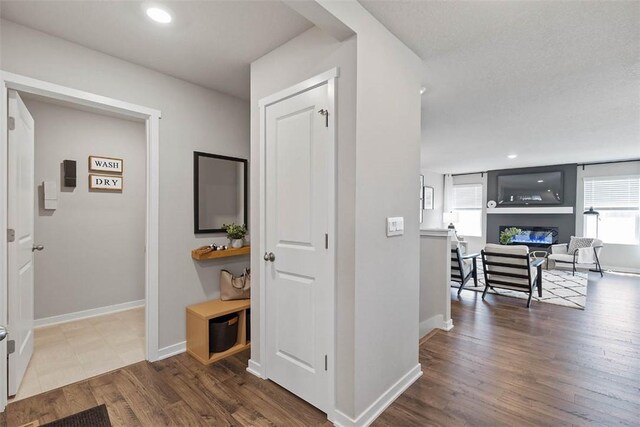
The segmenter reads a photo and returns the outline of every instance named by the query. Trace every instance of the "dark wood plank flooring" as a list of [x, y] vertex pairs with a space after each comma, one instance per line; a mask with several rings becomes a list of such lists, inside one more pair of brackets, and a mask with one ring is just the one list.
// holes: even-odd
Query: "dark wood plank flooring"
[[[528, 311], [522, 300], [489, 295], [484, 303], [476, 292], [466, 291], [458, 298], [452, 290], [452, 311], [455, 327], [450, 333], [438, 331], [420, 345], [420, 357], [425, 374], [374, 423], [379, 426], [474, 425], [640, 425], [640, 278], [609, 275], [599, 281], [594, 274], [588, 288], [587, 309], [583, 311], [534, 302]], [[216, 425], [289, 426], [329, 425], [324, 414], [271, 382], [261, 380], [244, 371], [250, 354], [246, 352], [206, 368], [185, 354], [152, 364], [145, 362], [10, 404], [0, 422], [15, 427], [36, 420], [43, 424], [102, 403], [106, 404], [114, 426]]]

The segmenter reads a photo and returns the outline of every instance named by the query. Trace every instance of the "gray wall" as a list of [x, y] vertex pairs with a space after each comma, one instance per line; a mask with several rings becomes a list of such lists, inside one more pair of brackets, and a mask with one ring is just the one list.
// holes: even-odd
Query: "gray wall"
[[[35, 318], [38, 319], [144, 299], [145, 192], [145, 171], [146, 139], [144, 123], [136, 122], [24, 98], [25, 103], [35, 120], [35, 180], [36, 184], [35, 243], [45, 245], [45, 250], [35, 254]], [[91, 154], [124, 159], [124, 188], [122, 193], [88, 192], [88, 158]], [[61, 186], [61, 162], [66, 159], [77, 161], [77, 187], [73, 189]], [[58, 208], [54, 210], [43, 210], [42, 181], [55, 181], [58, 185]]]
[[[419, 229], [416, 184], [420, 171], [420, 60], [356, 2], [321, 2], [327, 10], [355, 31], [357, 37], [340, 44], [317, 29], [312, 29], [256, 61], [252, 65], [252, 184], [256, 185], [260, 171], [258, 102], [260, 98], [336, 66], [341, 66], [338, 82], [338, 129], [337, 296], [337, 361], [336, 386], [337, 408], [348, 417], [356, 418], [398, 381], [418, 369], [419, 279]], [[405, 235], [388, 239], [385, 232], [385, 217], [404, 216]], [[253, 242], [259, 217], [255, 210], [252, 214]], [[252, 264], [256, 269], [260, 260], [258, 253], [252, 256]], [[252, 360], [260, 356], [256, 346], [252, 345]], [[258, 195], [253, 193], [252, 200], [257, 205]]]
[[487, 200], [497, 200], [497, 180], [500, 175], [554, 171], [562, 171], [564, 175], [564, 199], [562, 204], [552, 206], [557, 207], [574, 207], [574, 214], [487, 214], [487, 222], [486, 239], [488, 243], [499, 243], [499, 226], [503, 225], [522, 226], [554, 226], [559, 228], [558, 242], [569, 242], [570, 236], [575, 235], [576, 208], [576, 182], [577, 176], [575, 163], [567, 165], [561, 165], [501, 170], [488, 172], [487, 189]]
[[[219, 272], [222, 267], [237, 273], [248, 264], [248, 257], [230, 262], [219, 261], [195, 262], [190, 258], [190, 250], [212, 242], [212, 236], [195, 236], [193, 232], [193, 150], [245, 158], [249, 157], [249, 109], [248, 102], [174, 78], [55, 37], [3, 20], [0, 23], [0, 65], [3, 70], [125, 101], [161, 110], [159, 155], [160, 161], [159, 306], [159, 348], [185, 341], [185, 306], [219, 296]], [[217, 242], [226, 242], [225, 236], [219, 236]]]

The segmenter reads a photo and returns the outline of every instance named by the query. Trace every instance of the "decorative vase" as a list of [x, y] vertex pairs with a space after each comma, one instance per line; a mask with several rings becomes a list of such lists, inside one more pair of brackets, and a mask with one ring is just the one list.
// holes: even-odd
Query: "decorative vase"
[[242, 239], [231, 239], [231, 247], [234, 248], [239, 249], [237, 248], [242, 248], [244, 244], [244, 240]]

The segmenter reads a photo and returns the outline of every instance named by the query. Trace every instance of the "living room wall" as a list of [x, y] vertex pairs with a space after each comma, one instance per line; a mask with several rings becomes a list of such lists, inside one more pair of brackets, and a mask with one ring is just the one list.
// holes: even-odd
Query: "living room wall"
[[511, 169], [489, 171], [487, 182], [487, 200], [498, 200], [498, 176], [503, 175], [547, 172], [554, 171], [562, 171], [564, 178], [564, 196], [563, 203], [553, 207], [574, 207], [573, 214], [487, 214], [486, 238], [488, 243], [499, 243], [499, 229], [500, 225], [511, 226], [548, 226], [559, 227], [558, 243], [568, 242], [571, 236], [575, 234], [576, 210], [576, 193], [577, 165], [572, 163], [564, 165]]

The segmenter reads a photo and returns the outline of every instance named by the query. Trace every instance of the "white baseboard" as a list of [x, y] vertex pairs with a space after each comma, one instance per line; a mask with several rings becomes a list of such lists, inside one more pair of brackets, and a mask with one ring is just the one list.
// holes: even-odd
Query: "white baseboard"
[[43, 318], [34, 320], [34, 328], [38, 328], [60, 324], [78, 320], [88, 318], [109, 314], [145, 306], [145, 300], [139, 300], [108, 306], [71, 313]]
[[337, 426], [342, 427], [360, 427], [369, 426], [378, 417], [409, 387], [422, 375], [421, 365], [419, 363], [382, 394], [379, 398], [357, 417], [354, 419], [337, 410], [335, 412], [335, 419], [331, 421]]
[[640, 269], [633, 268], [627, 267], [622, 267], [608, 266], [602, 265], [602, 269], [603, 269], [605, 273], [609, 270], [615, 273], [617, 272], [620, 273], [625, 273], [640, 274]]
[[453, 327], [452, 319], [445, 321], [443, 315], [439, 314], [419, 323], [419, 334], [421, 338], [426, 335], [434, 329], [441, 329], [446, 331], [450, 331]]
[[158, 357], [156, 361], [162, 360], [182, 353], [186, 352], [186, 340], [160, 349], [158, 351]]
[[264, 376], [261, 364], [258, 363], [250, 359], [248, 363], [247, 372], [248, 372], [262, 379], [266, 379], [266, 377]]

